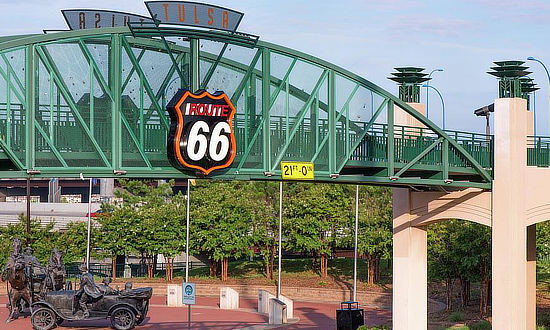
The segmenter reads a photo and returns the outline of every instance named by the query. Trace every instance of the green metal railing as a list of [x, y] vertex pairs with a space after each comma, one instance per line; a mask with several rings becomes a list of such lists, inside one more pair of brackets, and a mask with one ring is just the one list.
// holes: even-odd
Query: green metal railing
[[528, 136], [527, 141], [527, 165], [529, 166], [550, 167], [550, 137], [534, 136]]
[[[396, 125], [394, 128], [394, 161], [403, 165], [409, 163], [417, 156], [438, 140], [438, 136], [428, 129], [422, 128]], [[369, 132], [355, 151], [350, 159], [356, 161], [373, 162], [387, 162], [387, 156], [388, 126], [385, 124], [375, 124], [370, 128]], [[493, 148], [493, 136], [488, 136], [481, 134], [446, 130], [445, 132], [456, 141], [475, 158], [478, 163], [486, 169], [490, 171], [493, 166], [492, 152]], [[443, 153], [444, 143], [440, 142], [425, 155], [418, 163], [417, 168], [427, 165], [443, 166]], [[449, 154], [449, 167], [470, 168], [466, 160], [453, 150]]]
[[[116, 264], [116, 276], [120, 277], [124, 276], [125, 266], [128, 266], [132, 277], [146, 277], [148, 274], [148, 265], [143, 263], [131, 263], [127, 264]], [[90, 263], [90, 273], [99, 277], [112, 277], [112, 264], [108, 263]], [[67, 278], [73, 278], [79, 276], [80, 274], [79, 268], [80, 264], [76, 263], [66, 264], [66, 274]], [[153, 276], [166, 276], [167, 263], [157, 263]], [[199, 261], [189, 261], [189, 268], [190, 270], [207, 267], [207, 265]], [[185, 262], [173, 262], [174, 272], [181, 272], [185, 271]]]

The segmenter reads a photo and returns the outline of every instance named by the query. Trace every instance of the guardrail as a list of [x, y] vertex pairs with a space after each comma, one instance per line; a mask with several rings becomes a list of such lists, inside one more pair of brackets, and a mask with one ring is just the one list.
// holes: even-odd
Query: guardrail
[[[125, 266], [129, 266], [131, 271], [131, 277], [146, 277], [148, 274], [148, 265], [144, 263], [131, 263], [127, 264], [116, 264], [116, 277], [124, 277]], [[112, 264], [108, 263], [90, 263], [90, 273], [99, 277], [112, 277]], [[78, 269], [81, 263], [66, 264], [66, 274], [67, 278], [73, 278], [81, 274]], [[167, 263], [157, 263], [153, 276], [156, 277], [161, 277], [166, 275]], [[189, 269], [191, 270], [208, 266], [205, 263], [196, 261], [189, 261]], [[183, 271], [185, 270], [185, 262], [173, 262], [174, 272]]]
[[527, 136], [527, 166], [550, 167], [550, 137], [540, 136]]

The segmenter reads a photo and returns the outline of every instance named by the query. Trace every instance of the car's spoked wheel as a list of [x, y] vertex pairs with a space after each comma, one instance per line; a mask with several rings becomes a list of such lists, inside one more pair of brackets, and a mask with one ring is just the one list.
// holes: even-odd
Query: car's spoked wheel
[[113, 311], [111, 318], [111, 325], [114, 329], [121, 330], [126, 330], [133, 329], [135, 325], [135, 316], [134, 312], [129, 309], [125, 307], [120, 307]]
[[56, 321], [57, 319], [55, 313], [51, 309], [47, 308], [39, 308], [32, 312], [31, 318], [31, 322], [34, 329], [41, 330], [48, 330], [52, 329], [56, 327]]

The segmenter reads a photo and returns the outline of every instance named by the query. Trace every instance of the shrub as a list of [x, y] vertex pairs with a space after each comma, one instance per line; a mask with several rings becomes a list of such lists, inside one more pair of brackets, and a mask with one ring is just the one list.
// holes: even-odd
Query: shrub
[[470, 326], [470, 329], [473, 330], [491, 330], [492, 328], [491, 323], [485, 320], [482, 320]]
[[463, 315], [459, 312], [453, 312], [450, 316], [450, 318], [449, 318], [451, 322], [459, 322], [463, 321]]

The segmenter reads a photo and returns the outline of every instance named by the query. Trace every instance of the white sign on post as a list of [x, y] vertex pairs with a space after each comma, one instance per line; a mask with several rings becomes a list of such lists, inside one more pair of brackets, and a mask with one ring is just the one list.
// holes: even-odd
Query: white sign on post
[[196, 303], [195, 300], [195, 283], [185, 283], [185, 281], [182, 285], [182, 303], [188, 305], [193, 305]]

